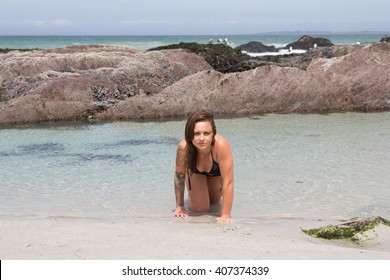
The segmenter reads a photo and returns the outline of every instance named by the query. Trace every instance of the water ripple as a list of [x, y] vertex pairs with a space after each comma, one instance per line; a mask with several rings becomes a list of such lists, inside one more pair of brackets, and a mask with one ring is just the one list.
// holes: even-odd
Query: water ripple
[[99, 145], [97, 148], [98, 149], [102, 148], [117, 147], [137, 146], [150, 145], [176, 145], [180, 140], [176, 138], [170, 137], [163, 137], [165, 138], [157, 139], [133, 139], [123, 140], [112, 143], [108, 143]]
[[129, 163], [134, 161], [134, 158], [130, 155], [107, 154], [98, 154], [86, 153], [84, 154], [81, 153], [77, 154], [68, 154], [65, 156], [76, 157], [81, 161], [85, 161], [85, 162], [98, 160], [99, 161], [112, 161], [125, 163]]
[[23, 157], [48, 158], [55, 158], [57, 159], [72, 158], [79, 162], [104, 161], [112, 161], [120, 163], [129, 163], [134, 161], [134, 157], [130, 155], [126, 154], [125, 155], [119, 154], [107, 153], [103, 154], [87, 153], [72, 153], [66, 152], [66, 148], [64, 144], [50, 142], [37, 144], [36, 143], [25, 145], [19, 145], [15, 150], [9, 151], [1, 151], [0, 154], [1, 157]]
[[40, 153], [57, 153], [62, 152], [65, 150], [65, 146], [62, 144], [58, 143], [48, 142], [49, 143], [21, 145], [17, 147], [19, 152], [24, 155], [28, 155]]

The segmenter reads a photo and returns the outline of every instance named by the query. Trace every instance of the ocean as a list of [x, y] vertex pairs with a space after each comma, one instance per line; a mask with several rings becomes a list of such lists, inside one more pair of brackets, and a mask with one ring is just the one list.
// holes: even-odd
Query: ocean
[[0, 48], [28, 49], [35, 48], [45, 49], [58, 48], [69, 46], [91, 44], [101, 44], [124, 45], [143, 50], [155, 47], [184, 42], [194, 42], [206, 44], [211, 38], [215, 43], [220, 39], [228, 39], [229, 45], [233, 48], [251, 41], [256, 41], [261, 42], [266, 45], [273, 45], [279, 48], [296, 41], [303, 35], [309, 35], [313, 37], [320, 37], [329, 39], [333, 44], [337, 45], [361, 43], [379, 42], [381, 38], [390, 35], [385, 33], [347, 33], [343, 34], [335, 33], [316, 33], [314, 34], [292, 33], [286, 34], [265, 34], [243, 35], [209, 35], [187, 36], [0, 36]]
[[[108, 220], [170, 220], [175, 206], [173, 183], [176, 145], [184, 136], [185, 119], [160, 121], [128, 121], [85, 123], [51, 123], [0, 128], [0, 219], [42, 219], [51, 217], [88, 218]], [[374, 113], [290, 114], [275, 114], [230, 118], [216, 118], [217, 131], [229, 140], [233, 150], [235, 166], [235, 194], [232, 216], [236, 221], [245, 220], [289, 218], [306, 219], [347, 219], [355, 217], [381, 216], [390, 219], [390, 112]]]

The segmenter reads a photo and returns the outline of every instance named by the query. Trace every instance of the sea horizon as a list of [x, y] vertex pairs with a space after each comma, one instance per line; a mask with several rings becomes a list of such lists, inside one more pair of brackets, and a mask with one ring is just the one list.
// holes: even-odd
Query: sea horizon
[[0, 49], [31, 49], [35, 48], [42, 49], [58, 48], [77, 45], [99, 44], [120, 45], [125, 45], [143, 50], [156, 47], [183, 42], [193, 42], [203, 44], [209, 43], [210, 38], [216, 43], [220, 39], [227, 39], [231, 47], [234, 48], [240, 45], [253, 41], [261, 42], [266, 45], [273, 45], [276, 47], [282, 47], [290, 43], [297, 41], [300, 37], [305, 35], [329, 39], [333, 44], [338, 45], [360, 43], [369, 43], [378, 42], [384, 37], [389, 35], [390, 31], [351, 31], [345, 32], [323, 31], [271, 31], [267, 32], [240, 34], [208, 34], [192, 35], [188, 34], [178, 35], [115, 35], [111, 34], [107, 35], [29, 35], [0, 35]]

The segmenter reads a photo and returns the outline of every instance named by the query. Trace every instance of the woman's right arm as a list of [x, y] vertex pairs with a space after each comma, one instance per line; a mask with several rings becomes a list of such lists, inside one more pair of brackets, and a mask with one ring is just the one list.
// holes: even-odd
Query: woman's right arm
[[186, 163], [186, 143], [183, 139], [177, 146], [176, 157], [176, 165], [174, 179], [174, 187], [176, 202], [176, 209], [174, 215], [176, 217], [187, 217], [188, 213], [184, 206], [185, 179]]

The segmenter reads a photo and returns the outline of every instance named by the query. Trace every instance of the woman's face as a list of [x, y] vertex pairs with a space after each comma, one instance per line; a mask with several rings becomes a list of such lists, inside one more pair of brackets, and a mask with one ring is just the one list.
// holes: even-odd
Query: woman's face
[[213, 140], [214, 135], [211, 123], [208, 121], [202, 121], [196, 123], [194, 129], [194, 137], [192, 141], [193, 145], [199, 150], [206, 150], [210, 148]]

